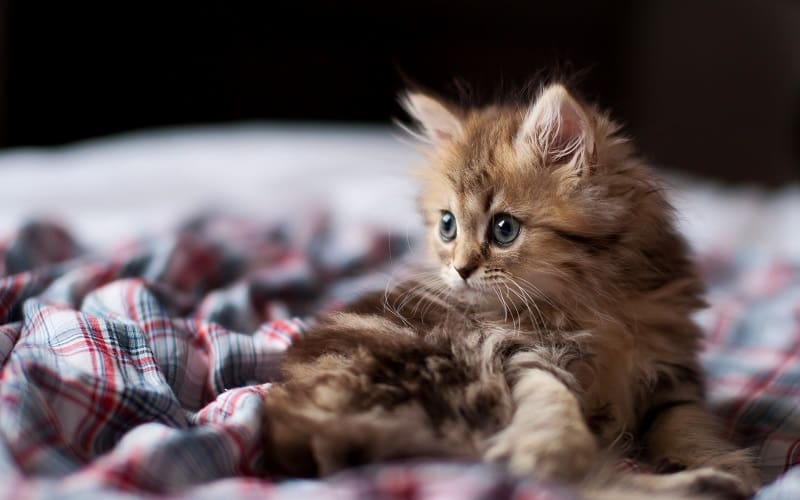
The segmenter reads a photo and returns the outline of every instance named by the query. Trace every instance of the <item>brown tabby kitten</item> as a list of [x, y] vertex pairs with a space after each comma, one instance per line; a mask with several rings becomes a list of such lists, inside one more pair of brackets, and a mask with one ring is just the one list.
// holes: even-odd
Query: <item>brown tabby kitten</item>
[[580, 480], [600, 461], [600, 450], [616, 450], [652, 464], [658, 470], [677, 474], [629, 476], [625, 481], [629, 490], [683, 494], [716, 491], [745, 495], [753, 492], [760, 480], [747, 454], [721, 438], [719, 427], [704, 405], [702, 373], [696, 358], [701, 334], [689, 315], [702, 306], [702, 287], [660, 187], [607, 116], [573, 98], [560, 84], [548, 86], [531, 106], [500, 106], [465, 110], [447, 106], [426, 95], [411, 93], [405, 100], [407, 110], [421, 125], [420, 135], [431, 144], [430, 164], [424, 171], [420, 204], [436, 270], [360, 301], [345, 312], [325, 318], [289, 350], [282, 367], [285, 381], [272, 390], [265, 401], [265, 447], [270, 474], [290, 476], [319, 476], [353, 465], [410, 457], [445, 457], [505, 462], [514, 471], [548, 479]]

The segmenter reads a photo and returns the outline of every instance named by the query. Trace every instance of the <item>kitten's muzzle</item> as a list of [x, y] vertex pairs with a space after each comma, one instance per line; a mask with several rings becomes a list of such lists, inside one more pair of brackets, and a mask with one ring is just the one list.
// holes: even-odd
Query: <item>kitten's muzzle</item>
[[465, 282], [469, 277], [477, 268], [478, 266], [474, 264], [470, 264], [465, 266], [455, 268], [457, 272]]

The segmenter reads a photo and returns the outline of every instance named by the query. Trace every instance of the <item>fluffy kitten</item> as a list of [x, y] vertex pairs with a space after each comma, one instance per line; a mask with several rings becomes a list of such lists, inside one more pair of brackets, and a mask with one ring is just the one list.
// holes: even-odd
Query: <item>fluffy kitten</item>
[[627, 487], [643, 491], [752, 493], [760, 480], [747, 455], [720, 437], [720, 429], [703, 404], [703, 377], [697, 358], [701, 334], [689, 315], [702, 306], [702, 285], [688, 256], [685, 242], [674, 228], [672, 211], [660, 187], [607, 116], [573, 98], [562, 85], [547, 86], [531, 106], [495, 106], [478, 109], [456, 109], [423, 94], [411, 93], [404, 104], [421, 126], [420, 135], [430, 143], [430, 165], [423, 171], [420, 204], [436, 270], [352, 305], [348, 311], [325, 318], [289, 350], [282, 368], [286, 380], [271, 391], [265, 403], [265, 446], [270, 474], [293, 476], [319, 476], [353, 465], [410, 457], [442, 457], [503, 461], [514, 471], [548, 479], [579, 480], [599, 461], [600, 450], [614, 450], [647, 462], [660, 471], [676, 474], [628, 477]]

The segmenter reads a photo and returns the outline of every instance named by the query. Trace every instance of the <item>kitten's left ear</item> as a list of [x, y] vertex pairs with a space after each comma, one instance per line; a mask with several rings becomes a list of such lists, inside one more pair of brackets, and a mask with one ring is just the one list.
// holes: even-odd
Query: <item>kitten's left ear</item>
[[588, 115], [579, 102], [574, 99], [562, 85], [554, 84], [546, 88], [527, 113], [515, 141], [517, 150], [523, 152], [533, 152], [539, 154], [547, 164], [572, 164], [578, 171], [578, 175], [588, 174], [593, 171], [596, 157], [593, 128]]
[[443, 104], [437, 100], [425, 94], [414, 92], [410, 92], [401, 97], [401, 103], [405, 109], [421, 126], [420, 133], [415, 134], [433, 145], [438, 146], [460, 139], [462, 135], [462, 125], [458, 117], [454, 114]]

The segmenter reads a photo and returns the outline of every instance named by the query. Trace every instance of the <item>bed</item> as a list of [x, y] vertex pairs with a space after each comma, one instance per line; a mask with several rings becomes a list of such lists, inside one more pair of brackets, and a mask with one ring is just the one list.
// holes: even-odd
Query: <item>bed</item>
[[[260, 402], [267, 396], [279, 357], [314, 313], [338, 306], [370, 288], [385, 286], [404, 259], [419, 256], [419, 222], [414, 207], [414, 184], [407, 173], [421, 162], [419, 153], [388, 127], [296, 126], [253, 123], [224, 126], [143, 132], [50, 149], [22, 149], [0, 153], [0, 172], [4, 187], [0, 211], [0, 497], [120, 497], [150, 494], [216, 498], [225, 495], [285, 498], [329, 497], [500, 498], [570, 498], [569, 489], [512, 477], [495, 465], [431, 462], [398, 463], [350, 470], [323, 481], [272, 481], [258, 478]], [[772, 193], [753, 188], [729, 188], [663, 171], [708, 285], [709, 308], [696, 315], [706, 334], [703, 362], [709, 373], [709, 399], [731, 437], [754, 449], [768, 484], [758, 493], [762, 498], [800, 498], [800, 430], [800, 186], [790, 185]]]

